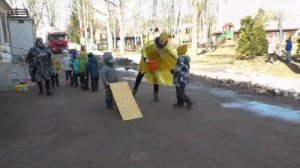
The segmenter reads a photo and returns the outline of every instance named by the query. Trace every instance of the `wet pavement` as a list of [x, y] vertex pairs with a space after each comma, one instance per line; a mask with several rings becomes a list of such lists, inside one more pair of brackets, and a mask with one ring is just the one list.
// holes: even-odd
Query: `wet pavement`
[[[99, 91], [94, 93], [63, 85], [63, 75], [60, 79], [62, 86], [53, 89], [54, 95], [49, 97], [45, 95], [39, 96], [37, 86], [28, 92], [21, 93], [9, 92], [0, 92], [0, 167], [27, 168], [39, 167], [46, 168], [62, 167], [79, 168], [84, 167], [127, 168], [188, 168], [211, 167], [300, 167], [300, 111], [299, 102], [286, 98], [260, 95], [244, 89], [225, 86], [196, 76], [192, 76], [186, 91], [195, 104], [190, 110], [184, 108], [178, 109], [171, 107], [175, 100], [175, 87], [160, 87], [160, 102], [156, 103], [153, 99], [152, 86], [142, 82], [136, 96], [138, 104], [145, 118], [123, 122], [120, 115], [116, 110], [106, 110], [104, 101], [105, 93], [101, 81]], [[136, 73], [132, 68], [135, 66], [127, 68], [119, 67], [120, 80], [128, 82], [132, 88]]]

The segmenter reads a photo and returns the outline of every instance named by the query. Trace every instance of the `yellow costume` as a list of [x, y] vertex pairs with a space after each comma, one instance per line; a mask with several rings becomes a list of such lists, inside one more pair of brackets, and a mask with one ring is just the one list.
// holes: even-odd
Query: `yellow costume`
[[53, 60], [53, 63], [54, 69], [56, 73], [58, 73], [61, 67], [61, 64], [58, 58], [53, 58], [52, 62]]
[[[153, 84], [163, 84], [168, 86], [172, 86], [173, 84], [173, 77], [169, 70], [173, 69], [175, 67], [177, 58], [177, 54], [167, 45], [161, 48], [157, 47], [155, 40], [154, 40], [147, 42], [141, 51], [142, 57], [138, 69], [140, 73], [144, 73], [146, 77], [148, 83]], [[156, 60], [158, 65], [157, 64], [157, 68], [158, 69], [153, 72], [149, 69], [148, 65], [145, 61], [146, 59], [151, 60]]]

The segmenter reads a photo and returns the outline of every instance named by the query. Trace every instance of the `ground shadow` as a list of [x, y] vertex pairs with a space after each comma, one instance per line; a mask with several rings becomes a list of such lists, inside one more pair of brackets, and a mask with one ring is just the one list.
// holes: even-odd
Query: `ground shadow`
[[203, 48], [201, 52], [197, 53], [197, 55], [201, 55], [205, 54], [209, 52], [213, 52], [217, 50], [217, 46], [214, 47], [204, 48]]
[[[300, 69], [298, 65], [292, 62], [289, 63], [288, 61], [287, 63], [283, 57], [277, 57], [277, 59], [283, 63], [291, 70], [295, 73], [298, 74], [300, 74]], [[293, 58], [292, 60], [296, 62], [298, 62], [300, 61]]]

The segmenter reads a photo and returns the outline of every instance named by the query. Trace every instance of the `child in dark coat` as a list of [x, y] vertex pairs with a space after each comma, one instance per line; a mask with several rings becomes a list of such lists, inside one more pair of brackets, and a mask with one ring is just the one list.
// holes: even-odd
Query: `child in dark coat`
[[91, 88], [92, 88], [91, 92], [96, 92], [98, 90], [99, 76], [100, 76], [99, 69], [99, 65], [98, 60], [94, 57], [93, 53], [89, 53], [88, 55], [88, 59], [87, 68], [90, 75], [91, 81]]
[[171, 70], [171, 72], [173, 75], [174, 79], [174, 83], [176, 87], [177, 101], [178, 102], [173, 105], [175, 107], [184, 107], [184, 103], [188, 104], [187, 105], [186, 108], [190, 109], [194, 103], [192, 102], [186, 94], [185, 92], [185, 88], [187, 84], [189, 79], [190, 62], [190, 58], [187, 54], [186, 56], [187, 49], [187, 45], [181, 45], [183, 46], [179, 46], [177, 49], [178, 56], [175, 68]]
[[285, 61], [289, 63], [291, 62], [291, 58], [292, 44], [291, 37], [290, 35], [286, 41], [286, 45], [285, 48], [286, 52], [286, 56]]
[[106, 103], [106, 108], [111, 109], [113, 108], [113, 97], [112, 92], [110, 88], [110, 83], [114, 83], [118, 81], [118, 77], [116, 69], [113, 67], [113, 63], [114, 63], [113, 57], [111, 52], [105, 52], [103, 55], [103, 65], [101, 71], [101, 78], [103, 83], [105, 87], [106, 93], [105, 99]]

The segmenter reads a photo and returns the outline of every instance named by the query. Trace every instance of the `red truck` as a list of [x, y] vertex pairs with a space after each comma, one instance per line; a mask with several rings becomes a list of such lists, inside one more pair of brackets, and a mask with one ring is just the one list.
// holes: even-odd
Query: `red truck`
[[48, 46], [49, 48], [53, 53], [61, 53], [62, 49], [67, 49], [68, 47], [68, 36], [66, 32], [59, 30], [55, 29], [47, 33]]

